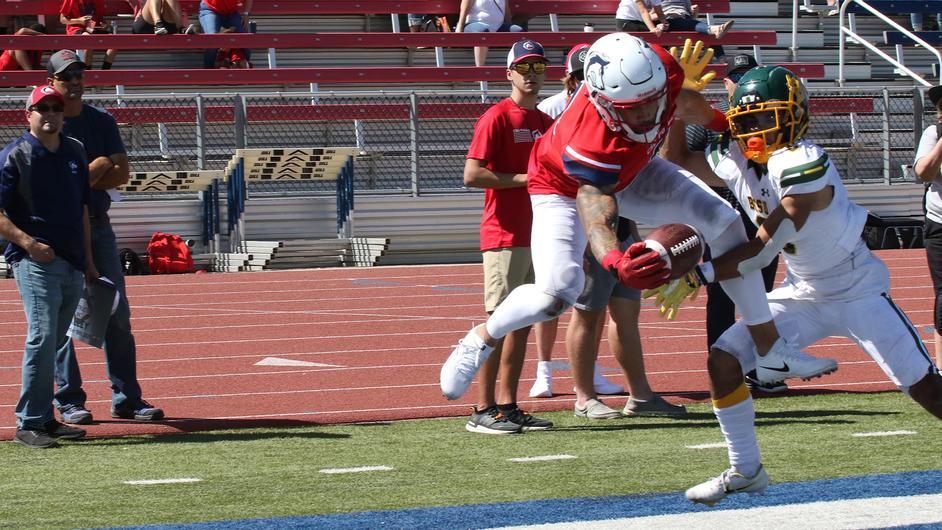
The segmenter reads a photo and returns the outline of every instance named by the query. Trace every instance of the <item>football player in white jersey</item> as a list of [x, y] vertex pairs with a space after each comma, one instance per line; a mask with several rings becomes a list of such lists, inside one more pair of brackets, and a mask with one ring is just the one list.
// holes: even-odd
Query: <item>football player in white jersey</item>
[[[839, 174], [822, 148], [803, 138], [809, 124], [808, 95], [799, 78], [782, 66], [755, 67], [742, 77], [730, 99], [730, 134], [714, 142], [704, 155], [687, 151], [682, 126], [674, 125], [664, 155], [696, 174], [716, 175], [728, 184], [759, 229], [755, 239], [703, 265], [686, 277], [656, 290], [663, 312], [675, 311], [682, 301], [692, 296], [706, 277], [722, 280], [760, 269], [781, 251], [788, 269], [784, 283], [768, 295], [773, 315], [785, 338], [803, 349], [822, 338], [833, 335], [851, 338], [879, 364], [891, 381], [932, 414], [942, 420], [942, 380], [916, 328], [889, 296], [889, 277], [886, 265], [867, 248], [861, 237], [867, 211], [850, 201]], [[733, 493], [762, 493], [770, 480], [761, 465], [754, 427], [755, 412], [742, 379], [730, 377], [730, 366], [738, 364], [744, 374], [756, 366], [755, 346], [741, 321], [726, 331], [711, 348], [708, 364], [711, 377], [713, 406], [728, 445], [731, 468], [715, 478], [691, 488], [685, 493], [690, 501], [712, 505]]]

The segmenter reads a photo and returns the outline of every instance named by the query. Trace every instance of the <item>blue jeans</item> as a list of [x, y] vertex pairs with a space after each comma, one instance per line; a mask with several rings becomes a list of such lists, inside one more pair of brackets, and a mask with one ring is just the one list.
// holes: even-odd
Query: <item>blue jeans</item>
[[[692, 17], [668, 17], [669, 31], [695, 31], [702, 34], [710, 34], [709, 30], [710, 26], [705, 22]], [[725, 54], [723, 47], [719, 45], [711, 46], [714, 51], [714, 57], [723, 57]]]
[[[116, 408], [121, 406], [125, 403], [136, 404], [141, 400], [142, 392], [136, 375], [136, 348], [130, 322], [130, 310], [126, 295], [125, 281], [118, 254], [115, 235], [110, 225], [106, 223], [102, 225], [93, 225], [91, 231], [91, 240], [94, 263], [100, 275], [112, 279], [121, 295], [119, 305], [110, 320], [105, 334], [104, 351], [107, 373], [111, 383], [112, 393], [112, 406]], [[85, 406], [86, 394], [82, 387], [82, 379], [74, 347], [70, 340], [65, 347], [59, 351], [56, 360], [56, 381], [58, 389], [55, 395], [55, 406], [61, 409], [70, 405]]]
[[[481, 22], [470, 22], [465, 25], [463, 31], [466, 32], [489, 32], [488, 26]], [[498, 29], [497, 32], [520, 32], [524, 30], [520, 25], [503, 23]]]
[[51, 263], [39, 263], [26, 258], [12, 264], [17, 287], [22, 299], [27, 322], [27, 331], [22, 368], [22, 388], [15, 411], [18, 429], [42, 430], [49, 421], [54, 420], [53, 408], [54, 370], [57, 353], [62, 351], [70, 342], [66, 334], [83, 291], [84, 275], [63, 259], [57, 257]]
[[[220, 14], [210, 9], [205, 3], [201, 1], [199, 7], [199, 12], [198, 16], [202, 32], [206, 34], [219, 33], [221, 27], [232, 27], [236, 33], [240, 33], [244, 32], [243, 20], [241, 14], [237, 12], [229, 14]], [[215, 60], [219, 49], [209, 49], [204, 51], [204, 68], [213, 68], [215, 65]], [[250, 59], [250, 50], [245, 49], [246, 60]]]

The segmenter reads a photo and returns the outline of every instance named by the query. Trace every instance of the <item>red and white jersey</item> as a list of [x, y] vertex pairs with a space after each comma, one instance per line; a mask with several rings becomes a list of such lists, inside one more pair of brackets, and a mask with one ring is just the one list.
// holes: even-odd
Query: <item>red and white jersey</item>
[[548, 132], [537, 141], [530, 158], [528, 170], [528, 189], [530, 194], [555, 194], [575, 198], [581, 179], [601, 185], [616, 184], [616, 191], [626, 188], [639, 172], [652, 158], [667, 134], [674, 119], [677, 97], [683, 85], [684, 74], [682, 69], [668, 52], [658, 45], [650, 44], [665, 65], [667, 73], [667, 105], [661, 117], [660, 129], [653, 143], [638, 143], [627, 139], [607, 127], [588, 96], [587, 88], [584, 83], [573, 96], [568, 107], [556, 120]]

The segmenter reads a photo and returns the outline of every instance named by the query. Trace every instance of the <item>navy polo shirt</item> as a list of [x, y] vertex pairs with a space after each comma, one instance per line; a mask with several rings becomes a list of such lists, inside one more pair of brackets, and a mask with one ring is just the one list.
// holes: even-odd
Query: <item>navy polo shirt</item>
[[[62, 132], [67, 136], [71, 136], [84, 144], [87, 158], [90, 162], [101, 156], [109, 157], [115, 154], [125, 154], [126, 150], [120, 135], [115, 119], [107, 111], [83, 103], [82, 111], [78, 116], [65, 118]], [[107, 212], [111, 204], [111, 200], [106, 191], [92, 189], [91, 194], [91, 200], [89, 204], [89, 215], [93, 217], [101, 216]]]
[[[83, 214], [90, 197], [89, 179], [87, 158], [80, 142], [60, 134], [60, 147], [54, 152], [47, 150], [40, 141], [28, 132], [6, 146], [0, 153], [0, 206], [14, 225], [37, 240], [52, 247], [56, 254], [81, 271], [85, 270]], [[29, 255], [23, 248], [8, 242], [4, 252], [5, 259], [12, 263]]]

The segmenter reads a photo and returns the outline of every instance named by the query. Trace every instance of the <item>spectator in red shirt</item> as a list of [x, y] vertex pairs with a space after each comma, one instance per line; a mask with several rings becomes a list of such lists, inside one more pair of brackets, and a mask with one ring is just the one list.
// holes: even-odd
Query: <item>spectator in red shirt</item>
[[[203, 34], [211, 34], [218, 33], [226, 26], [239, 33], [246, 32], [251, 11], [253, 0], [201, 0], [199, 10], [199, 20]], [[204, 55], [204, 68], [211, 68], [215, 67], [218, 50], [205, 50]], [[249, 50], [243, 50], [246, 62], [250, 59]]]
[[[67, 35], [86, 35], [106, 33], [111, 33], [112, 26], [104, 20], [104, 5], [103, 0], [64, 0], [60, 9], [60, 22], [66, 26]], [[107, 49], [101, 68], [105, 70], [110, 69], [116, 56], [117, 50], [113, 49]], [[91, 67], [93, 59], [93, 50], [84, 50], [83, 62]]]
[[[39, 69], [41, 65], [42, 50], [5, 50], [0, 55], [0, 71], [10, 71]], [[15, 33], [15, 35], [41, 35], [46, 33], [46, 29], [44, 25], [40, 24], [34, 24], [27, 28], [22, 28]]]
[[[464, 171], [464, 181], [467, 186], [485, 188], [485, 202], [482, 216], [480, 240], [484, 266], [485, 310], [490, 314], [515, 286], [532, 281], [533, 275], [530, 251], [530, 237], [532, 214], [527, 184], [527, 168], [531, 150], [535, 142], [551, 125], [553, 119], [536, 108], [538, 95], [545, 78], [546, 59], [541, 45], [528, 39], [515, 43], [507, 58], [507, 78], [512, 84], [512, 94], [486, 111], [476, 124]], [[527, 327], [507, 335], [484, 365], [478, 377], [478, 403], [465, 427], [468, 431], [492, 434], [503, 434], [551, 428], [553, 423], [533, 417], [518, 408], [516, 398], [529, 332]]]

